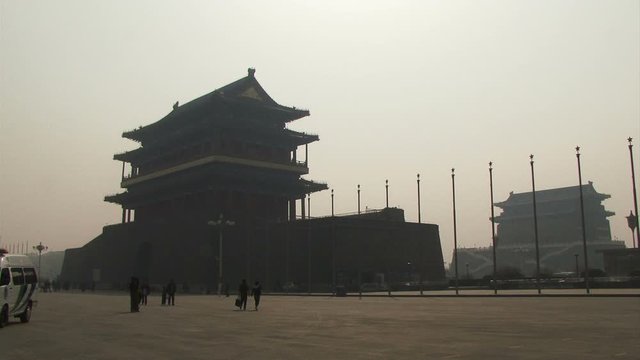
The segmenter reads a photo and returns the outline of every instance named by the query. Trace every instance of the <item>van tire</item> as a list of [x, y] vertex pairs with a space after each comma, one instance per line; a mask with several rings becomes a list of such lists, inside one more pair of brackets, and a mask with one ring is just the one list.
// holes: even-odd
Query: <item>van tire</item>
[[19, 317], [21, 322], [23, 323], [27, 323], [30, 321], [32, 309], [32, 304], [30, 301], [25, 310]]
[[5, 327], [8, 323], [8, 307], [9, 306], [5, 305], [0, 312], [0, 328], [1, 328]]

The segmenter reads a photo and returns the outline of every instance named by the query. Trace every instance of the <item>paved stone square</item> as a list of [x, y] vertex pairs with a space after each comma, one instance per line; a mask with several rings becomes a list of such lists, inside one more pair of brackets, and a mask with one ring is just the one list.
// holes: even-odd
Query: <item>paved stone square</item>
[[392, 297], [355, 297], [337, 298], [326, 296], [264, 296], [259, 311], [238, 311], [232, 304], [234, 299], [209, 295], [176, 296], [176, 307], [160, 306], [160, 297], [151, 295], [150, 304], [137, 313], [130, 313], [127, 294], [57, 293], [41, 293], [30, 324], [21, 324], [16, 318], [0, 332], [0, 359], [27, 359], [320, 359], [640, 359], [640, 297], [461, 297]]

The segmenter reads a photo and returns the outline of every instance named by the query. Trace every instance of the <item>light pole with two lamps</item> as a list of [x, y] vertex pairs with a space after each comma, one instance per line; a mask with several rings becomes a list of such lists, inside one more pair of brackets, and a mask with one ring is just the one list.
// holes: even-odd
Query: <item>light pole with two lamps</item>
[[41, 258], [42, 252], [46, 251], [48, 248], [48, 247], [43, 245], [41, 241], [37, 246], [33, 246], [33, 249], [37, 251], [38, 251], [39, 260], [38, 265], [38, 276], [40, 276], [41, 272]]
[[218, 288], [218, 295], [222, 295], [223, 273], [223, 228], [236, 225], [234, 221], [224, 219], [223, 214], [220, 214], [218, 220], [211, 220], [206, 223], [209, 225], [218, 228], [219, 236], [219, 269], [218, 273], [219, 277]]

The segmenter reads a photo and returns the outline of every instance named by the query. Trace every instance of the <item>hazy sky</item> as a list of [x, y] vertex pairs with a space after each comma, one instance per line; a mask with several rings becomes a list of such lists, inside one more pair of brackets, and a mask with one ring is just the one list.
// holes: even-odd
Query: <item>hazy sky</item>
[[[101, 233], [103, 225], [120, 222], [121, 208], [103, 201], [105, 195], [120, 192], [121, 163], [111, 159], [113, 154], [138, 147], [137, 143], [121, 138], [121, 132], [154, 122], [168, 113], [174, 101], [186, 102], [245, 76], [248, 66], [257, 68], [256, 77], [270, 95], [281, 104], [311, 109], [311, 116], [295, 122], [291, 128], [318, 134], [321, 140], [310, 145], [310, 179], [327, 182], [335, 191], [337, 213], [356, 211], [356, 184], [362, 184], [362, 208], [384, 208], [384, 180], [390, 181], [390, 205], [404, 208], [407, 220], [417, 221], [416, 174], [421, 173], [422, 220], [439, 225], [445, 258], [448, 262], [453, 246], [450, 169], [455, 166], [460, 246], [488, 245], [491, 239], [488, 162], [494, 161], [495, 201], [505, 200], [510, 192], [531, 191], [529, 154], [535, 154], [536, 189], [578, 185], [574, 146], [582, 146], [583, 181], [592, 180], [598, 191], [613, 196], [603, 204], [617, 215], [610, 218], [613, 236], [632, 244], [625, 218], [633, 205], [627, 137], [634, 137], [636, 172], [640, 172], [640, 1], [344, 1], [0, 1], [0, 244], [43, 242], [55, 251], [83, 245]], [[330, 214], [330, 194], [328, 190], [312, 195], [312, 216]]]

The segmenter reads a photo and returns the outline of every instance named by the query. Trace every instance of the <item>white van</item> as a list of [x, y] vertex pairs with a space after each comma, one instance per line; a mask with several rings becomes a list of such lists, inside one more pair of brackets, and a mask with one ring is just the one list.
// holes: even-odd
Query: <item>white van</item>
[[8, 254], [0, 248], [0, 328], [3, 327], [8, 323], [11, 316], [20, 318], [23, 323], [29, 322], [31, 315], [34, 300], [32, 300], [37, 290], [38, 281], [37, 277], [36, 270], [31, 261], [26, 255]]

